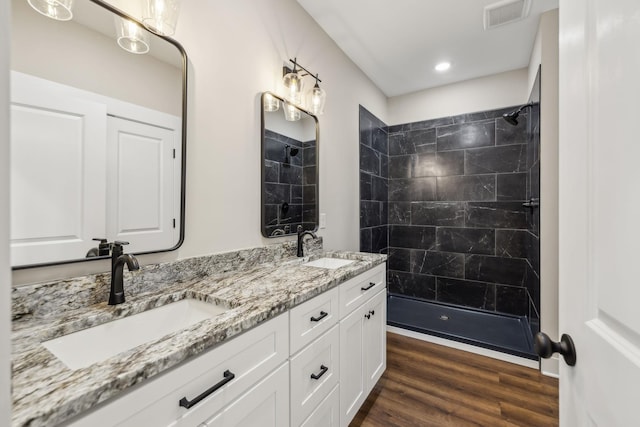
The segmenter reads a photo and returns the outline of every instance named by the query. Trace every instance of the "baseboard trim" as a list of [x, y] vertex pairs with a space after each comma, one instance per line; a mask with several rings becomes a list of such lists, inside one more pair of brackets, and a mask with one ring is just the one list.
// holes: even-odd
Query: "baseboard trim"
[[534, 369], [540, 370], [539, 362], [537, 361], [499, 352], [492, 350], [434, 336], [405, 329], [392, 326], [387, 326], [387, 331], [408, 337], [417, 339], [476, 354]]

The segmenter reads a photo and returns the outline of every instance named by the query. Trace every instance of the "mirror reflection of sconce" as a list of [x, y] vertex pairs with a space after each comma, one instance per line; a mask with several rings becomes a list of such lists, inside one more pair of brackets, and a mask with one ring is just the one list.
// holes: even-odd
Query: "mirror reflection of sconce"
[[180, 6], [180, 0], [146, 0], [142, 22], [145, 27], [154, 33], [165, 36], [172, 36], [175, 32]]
[[[285, 90], [285, 97], [288, 102], [284, 107], [285, 120], [294, 121], [300, 120], [301, 115], [298, 106], [304, 107], [302, 100], [304, 85], [303, 77], [310, 76], [315, 79], [315, 85], [306, 96], [308, 109], [315, 115], [323, 115], [326, 98], [326, 92], [318, 86], [321, 81], [318, 74], [314, 74], [302, 66], [297, 62], [297, 58], [288, 60], [293, 64], [293, 68], [283, 67], [283, 83]], [[265, 110], [268, 111], [276, 111], [278, 107], [276, 105], [274, 110]], [[299, 68], [305, 72], [300, 74]], [[264, 108], [270, 107], [267, 103]]]
[[149, 33], [136, 23], [134, 21], [116, 16], [114, 16], [114, 20], [116, 28], [117, 42], [121, 48], [131, 53], [138, 54], [146, 54], [149, 50]]
[[60, 21], [70, 21], [73, 17], [72, 6], [73, 0], [28, 0], [28, 4], [39, 13], [49, 18]]

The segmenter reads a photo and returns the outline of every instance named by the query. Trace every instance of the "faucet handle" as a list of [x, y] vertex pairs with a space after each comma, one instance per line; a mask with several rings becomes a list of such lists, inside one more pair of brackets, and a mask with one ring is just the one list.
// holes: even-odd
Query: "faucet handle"
[[303, 230], [303, 229], [302, 225], [298, 225], [296, 230], [299, 235]]
[[126, 241], [114, 241], [113, 244], [116, 245], [120, 246], [129, 245], [130, 243]]

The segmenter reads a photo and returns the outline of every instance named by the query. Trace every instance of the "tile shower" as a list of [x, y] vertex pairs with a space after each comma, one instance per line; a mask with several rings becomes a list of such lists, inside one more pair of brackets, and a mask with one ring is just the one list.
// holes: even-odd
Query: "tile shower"
[[514, 127], [502, 119], [502, 114], [514, 110], [518, 106], [418, 122], [387, 126], [365, 109], [360, 107], [360, 155], [361, 251], [388, 253], [388, 280], [391, 297], [389, 319], [393, 325], [393, 297], [411, 298], [411, 307], [402, 305], [402, 312], [428, 313], [430, 308], [413, 302], [433, 302], [432, 308], [443, 305], [467, 308], [470, 312], [499, 314], [506, 318], [521, 318], [535, 334], [539, 323], [539, 209], [522, 207], [530, 199], [539, 199], [539, 110], [535, 104], [520, 116], [518, 125]]
[[305, 230], [311, 230], [315, 228], [316, 220], [316, 158], [315, 140], [307, 141], [299, 141], [270, 130], [265, 130], [265, 195], [266, 233], [270, 235], [281, 230], [284, 234], [295, 233], [298, 225], [302, 225]]

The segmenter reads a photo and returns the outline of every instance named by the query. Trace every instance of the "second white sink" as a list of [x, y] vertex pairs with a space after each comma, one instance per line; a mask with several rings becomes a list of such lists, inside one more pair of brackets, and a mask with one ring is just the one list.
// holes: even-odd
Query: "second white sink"
[[226, 308], [192, 299], [185, 299], [149, 310], [44, 342], [42, 344], [68, 367], [73, 370], [84, 368], [120, 353], [195, 324], [206, 319], [212, 318], [226, 312]]
[[322, 268], [329, 269], [336, 269], [345, 266], [354, 262], [353, 260], [349, 260], [336, 258], [322, 258], [312, 261], [302, 264], [305, 266]]

